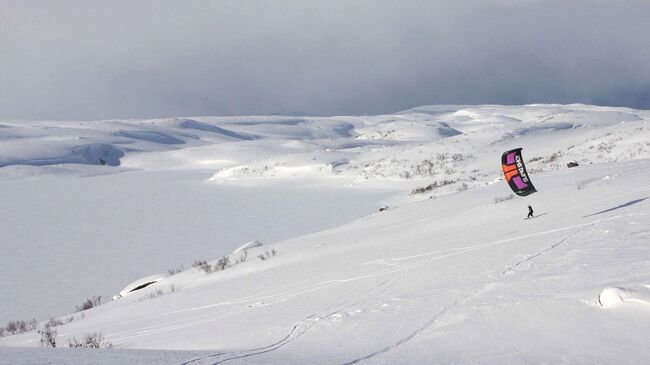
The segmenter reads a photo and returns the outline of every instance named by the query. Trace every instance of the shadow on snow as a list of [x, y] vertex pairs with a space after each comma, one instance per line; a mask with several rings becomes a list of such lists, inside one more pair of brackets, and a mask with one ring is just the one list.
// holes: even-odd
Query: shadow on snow
[[615, 210], [633, 205], [641, 202], [647, 199], [647, 197], [643, 198], [630, 201], [626, 203], [619, 205], [615, 207], [604, 210], [584, 216], [583, 218], [585, 218], [601, 214]]

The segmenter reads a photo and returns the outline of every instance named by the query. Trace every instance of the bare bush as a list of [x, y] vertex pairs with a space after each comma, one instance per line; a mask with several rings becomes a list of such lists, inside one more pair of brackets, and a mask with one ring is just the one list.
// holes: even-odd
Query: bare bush
[[55, 326], [60, 326], [64, 325], [64, 322], [57, 318], [51, 317], [53, 318], [50, 318], [46, 324], [46, 325]]
[[421, 194], [431, 191], [437, 188], [449, 185], [456, 183], [456, 181], [454, 180], [445, 180], [447, 179], [440, 181], [435, 181], [431, 184], [427, 185], [426, 187], [422, 187], [414, 189], [410, 194], [410, 195], [414, 195]]
[[242, 263], [246, 261], [248, 256], [248, 250], [244, 250], [236, 260], [235, 263], [236, 264]]
[[101, 303], [101, 296], [94, 296], [90, 298], [89, 298], [79, 306], [76, 307], [77, 312], [79, 312], [93, 308], [99, 306]]
[[177, 274], [183, 271], [184, 271], [183, 265], [181, 265], [181, 266], [177, 268], [173, 268], [168, 270], [169, 275], [172, 276]]
[[28, 330], [31, 331], [36, 330], [38, 326], [38, 322], [34, 317], [28, 324]]
[[430, 159], [426, 159], [416, 165], [412, 166], [413, 169], [415, 174], [422, 176], [431, 176], [435, 175], [434, 165], [432, 161]]
[[6, 332], [10, 335], [13, 335], [28, 332], [28, 326], [26, 321], [20, 320], [18, 321], [12, 321], [7, 324], [5, 328]]
[[14, 335], [28, 332], [36, 330], [38, 326], [38, 321], [34, 318], [28, 322], [23, 320], [12, 321], [8, 322], [5, 327], [0, 327], [0, 337], [7, 335]]
[[155, 291], [148, 294], [141, 298], [140, 298], [139, 302], [146, 300], [152, 299], [156, 298], [165, 294], [163, 290], [161, 289], [159, 289]]
[[42, 330], [38, 330], [38, 332], [41, 336], [40, 342], [43, 347], [52, 347], [52, 348], [56, 347], [56, 338], [58, 334], [56, 327], [58, 326], [51, 320], [47, 322]]
[[196, 268], [201, 266], [208, 263], [207, 262], [206, 260], [195, 260], [192, 265], [193, 268]]
[[109, 341], [105, 339], [101, 332], [97, 332], [85, 336], [82, 341], [77, 340], [74, 336], [68, 343], [68, 347], [73, 348], [90, 348], [94, 349], [107, 348], [112, 348], [113, 346]]
[[166, 293], [163, 289], [159, 289], [146, 295], [146, 296], [142, 297], [138, 300], [136, 301], [141, 302], [147, 300], [152, 299], [168, 294], [176, 292], [181, 290], [175, 284], [171, 284], [167, 287], [170, 289]]
[[514, 199], [515, 197], [515, 195], [513, 194], [509, 194], [509, 195], [502, 197], [495, 197], [494, 199], [494, 203], [497, 204], [505, 201]]
[[220, 258], [215, 265], [215, 271], [218, 270], [224, 270], [229, 267], [231, 267], [230, 260], [228, 256], [223, 256], [225, 257]]
[[275, 256], [277, 253], [278, 252], [274, 249], [270, 250], [272, 251], [266, 251], [262, 254], [258, 255], [259, 258], [263, 261]]
[[213, 270], [212, 266], [204, 260], [195, 260], [192, 265], [193, 268], [198, 268], [208, 273], [212, 272]]
[[555, 162], [558, 158], [562, 156], [562, 151], [558, 151], [550, 156], [547, 160], [547, 162], [552, 163], [550, 162]]

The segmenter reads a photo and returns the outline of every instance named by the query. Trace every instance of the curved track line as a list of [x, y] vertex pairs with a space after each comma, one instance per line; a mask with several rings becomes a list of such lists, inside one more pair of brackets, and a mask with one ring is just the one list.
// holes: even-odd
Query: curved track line
[[437, 319], [453, 308], [457, 303], [455, 302], [450, 306], [445, 307], [437, 313], [420, 327], [413, 331], [413, 332], [394, 343], [377, 351], [363, 357], [347, 362], [346, 362], [341, 365], [353, 365], [387, 352], [408, 342], [420, 333], [430, 327], [435, 323]]
[[555, 248], [565, 242], [571, 237], [583, 231], [585, 229], [583, 228], [571, 233], [564, 237], [559, 241], [544, 249], [532, 255], [530, 255], [524, 259], [509, 267], [500, 274], [504, 275], [512, 271], [519, 266], [524, 263], [534, 259], [539, 256]]
[[[222, 352], [191, 360], [185, 364], [208, 359], [232, 355], [231, 357], [223, 358], [211, 364], [215, 365], [234, 360], [264, 354], [278, 349], [300, 337], [306, 333], [316, 325], [318, 321], [332, 316], [339, 313], [348, 308], [359, 305], [363, 302], [376, 297], [386, 292], [404, 278], [409, 269], [402, 265], [382, 262], [376, 262], [380, 264], [397, 267], [397, 270], [384, 271], [383, 273], [394, 272], [398, 271], [402, 274], [391, 279], [383, 281], [361, 294], [353, 301], [350, 299], [321, 311], [322, 314], [312, 314], [294, 325], [289, 334], [279, 341], [263, 347], [253, 349], [231, 352]], [[298, 332], [298, 329], [303, 326], [307, 326]]]

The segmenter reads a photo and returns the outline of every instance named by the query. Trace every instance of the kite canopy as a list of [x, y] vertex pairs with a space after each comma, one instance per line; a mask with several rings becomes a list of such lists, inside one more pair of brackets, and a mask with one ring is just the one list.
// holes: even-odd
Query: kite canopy
[[512, 150], [504, 152], [502, 156], [502, 167], [506, 180], [513, 191], [520, 196], [526, 196], [537, 191], [530, 180], [524, 164], [521, 152], [522, 148], [517, 148]]

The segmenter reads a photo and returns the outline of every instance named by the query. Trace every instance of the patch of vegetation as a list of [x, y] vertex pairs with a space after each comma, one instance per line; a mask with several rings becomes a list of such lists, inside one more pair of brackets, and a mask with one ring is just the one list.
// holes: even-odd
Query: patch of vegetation
[[180, 291], [181, 289], [174, 284], [170, 284], [168, 287], [168, 291], [162, 290], [164, 289], [159, 289], [148, 294], [143, 297], [142, 297], [136, 302], [141, 302], [152, 299], [157, 298], [164, 295], [169, 294]]
[[101, 296], [94, 296], [90, 298], [89, 298], [79, 306], [76, 307], [76, 311], [79, 312], [83, 311], [99, 306], [101, 303]]
[[195, 260], [192, 265], [193, 268], [198, 268], [208, 273], [212, 272], [212, 266], [205, 260]]
[[259, 258], [263, 261], [275, 256], [277, 253], [278, 252], [274, 249], [270, 250], [272, 251], [265, 251], [265, 253], [263, 254], [258, 255], [258, 259]]
[[511, 200], [515, 198], [515, 195], [513, 194], [509, 194], [509, 195], [501, 197], [495, 197], [494, 199], [494, 203], [497, 204], [506, 201]]
[[41, 336], [40, 342], [43, 347], [50, 347], [55, 348], [57, 344], [56, 339], [58, 332], [56, 328], [64, 324], [63, 322], [57, 319], [52, 318], [44, 325], [44, 328], [38, 331]]
[[5, 327], [0, 328], [0, 337], [7, 335], [14, 335], [32, 331], [36, 329], [38, 325], [38, 321], [36, 319], [32, 319], [30, 322], [22, 320], [12, 321], [8, 322]]
[[80, 341], [74, 337], [68, 341], [68, 348], [89, 348], [94, 349], [107, 348], [111, 348], [114, 346], [102, 335], [101, 331], [96, 333], [88, 334]]
[[440, 181], [435, 181], [431, 184], [427, 185], [427, 186], [414, 189], [410, 194], [410, 195], [414, 195], [426, 193], [438, 188], [456, 183], [456, 181], [454, 180], [445, 180], [447, 179]]
[[243, 250], [243, 251], [237, 259], [236, 258], [235, 264], [237, 264], [242, 263], [247, 261], [248, 255], [248, 250]]
[[168, 270], [168, 274], [171, 276], [175, 275], [185, 270], [182, 264], [181, 266], [177, 268], [173, 268]]

